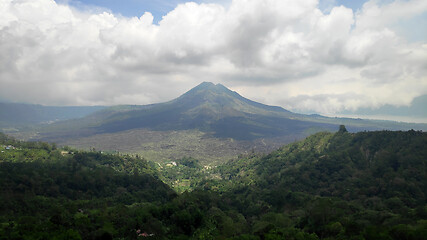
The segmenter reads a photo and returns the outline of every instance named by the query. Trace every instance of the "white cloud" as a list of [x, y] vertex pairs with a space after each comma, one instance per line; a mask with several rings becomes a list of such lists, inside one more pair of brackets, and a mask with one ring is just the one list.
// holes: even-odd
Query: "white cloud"
[[427, 7], [427, 2], [423, 0], [412, 0], [408, 1], [402, 0], [397, 0], [387, 4], [381, 4], [381, 1], [377, 0], [372, 0], [365, 3], [361, 11], [357, 13], [357, 20], [358, 18], [357, 27], [360, 29], [382, 29], [393, 25], [404, 19], [412, 18], [417, 15], [421, 14], [426, 11]]
[[318, 0], [234, 0], [227, 7], [217, 4], [205, 4], [187, 3], [179, 5], [165, 16], [158, 24], [154, 24], [152, 14], [147, 12], [140, 17], [128, 18], [107, 13], [82, 12], [66, 5], [60, 5], [51, 0], [0, 0], [0, 94], [3, 99], [21, 102], [31, 102], [51, 105], [144, 104], [170, 100], [202, 81], [221, 82], [248, 97], [269, 104], [281, 105], [296, 110], [332, 113], [345, 109], [350, 110], [362, 107], [377, 107], [385, 104], [408, 105], [413, 98], [427, 93], [427, 38], [422, 42], [412, 42], [395, 30], [402, 19], [410, 19], [427, 12], [427, 3], [421, 0], [399, 1], [383, 4], [378, 1], [369, 1], [356, 13], [343, 6], [335, 6], [326, 13], [319, 9]]

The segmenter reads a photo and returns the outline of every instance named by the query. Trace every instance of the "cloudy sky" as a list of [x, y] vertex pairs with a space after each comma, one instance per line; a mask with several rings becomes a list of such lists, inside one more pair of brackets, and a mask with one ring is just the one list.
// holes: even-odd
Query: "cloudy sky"
[[427, 121], [427, 68], [427, 0], [373, 0], [367, 1], [335, 0], [200, 0], [193, 2], [178, 0], [78, 0], [0, 0], [0, 101], [34, 103], [48, 105], [92, 105], [147, 104], [171, 100], [203, 81], [221, 83], [244, 96], [253, 100], [303, 113], [319, 113], [332, 116], [343, 114], [379, 114], [390, 119], [390, 115], [405, 116], [407, 121]]

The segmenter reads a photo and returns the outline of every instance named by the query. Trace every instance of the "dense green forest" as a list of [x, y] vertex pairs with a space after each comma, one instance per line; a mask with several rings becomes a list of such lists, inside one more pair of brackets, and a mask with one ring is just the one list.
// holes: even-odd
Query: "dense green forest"
[[285, 146], [267, 155], [254, 154], [242, 156], [216, 168], [209, 169], [202, 166], [197, 159], [183, 158], [163, 167], [136, 156], [104, 154], [97, 152], [84, 152], [40, 142], [20, 142], [0, 133], [1, 152], [0, 157], [0, 239], [299, 239], [427, 239], [427, 134], [419, 131], [395, 132], [388, 131], [348, 133], [343, 125], [337, 133], [318, 133], [302, 141]]

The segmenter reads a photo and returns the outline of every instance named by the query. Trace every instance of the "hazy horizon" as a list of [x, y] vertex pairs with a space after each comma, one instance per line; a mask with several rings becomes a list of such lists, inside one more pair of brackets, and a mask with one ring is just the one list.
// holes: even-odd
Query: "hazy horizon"
[[226, 0], [168, 1], [56, 0], [25, 0], [19, 1], [1, 0], [0, 5], [0, 52], [2, 57], [0, 71], [0, 101], [59, 106], [108, 106], [125, 104], [144, 105], [172, 100], [203, 81], [220, 83], [249, 99], [300, 113], [316, 113], [328, 116], [384, 117], [388, 120], [405, 119], [408, 123], [427, 118], [427, 113], [421, 106], [427, 106], [427, 28], [427, 2], [420, 0], [363, 0], [357, 1], [341, 0], [280, 0], [262, 1]]

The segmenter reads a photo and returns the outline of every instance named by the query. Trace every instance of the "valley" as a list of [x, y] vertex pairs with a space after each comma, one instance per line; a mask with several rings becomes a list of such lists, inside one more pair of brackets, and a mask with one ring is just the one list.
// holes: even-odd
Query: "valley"
[[141, 157], [62, 148], [47, 143], [18, 141], [0, 133], [0, 142], [3, 149], [0, 155], [0, 180], [3, 184], [0, 190], [0, 239], [223, 239], [423, 239], [427, 230], [426, 182], [427, 134], [420, 131], [384, 131], [349, 133], [342, 125], [337, 133], [321, 132], [300, 141], [282, 147], [268, 154], [250, 153], [214, 167], [204, 167], [196, 158], [183, 158], [161, 164], [148, 161]]
[[[196, 130], [162, 131], [152, 131], [145, 129], [134, 129], [115, 133], [110, 133], [102, 134], [61, 142], [61, 145], [66, 145], [74, 148], [88, 150], [94, 149], [102, 150], [104, 152], [136, 154], [152, 161], [163, 163], [189, 156], [200, 160], [205, 165], [214, 165], [242, 154], [247, 154], [252, 151], [263, 152], [269, 152], [282, 145], [271, 140], [245, 141], [239, 141], [231, 138], [225, 139], [215, 138], [206, 133]], [[281, 143], [285, 142], [282, 139]]]

